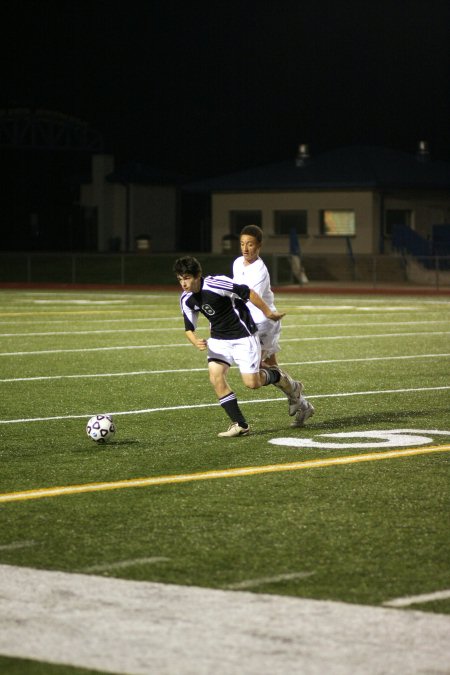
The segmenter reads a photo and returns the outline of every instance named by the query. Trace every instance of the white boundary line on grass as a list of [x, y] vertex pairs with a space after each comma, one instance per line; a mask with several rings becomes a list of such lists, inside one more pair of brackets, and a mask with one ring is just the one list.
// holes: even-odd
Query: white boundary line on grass
[[[0, 338], [27, 337], [39, 337], [72, 336], [85, 335], [129, 333], [144, 333], [161, 332], [176, 331], [180, 332], [180, 326], [175, 327], [161, 326], [162, 327], [131, 328], [121, 329], [123, 328], [118, 328], [91, 330], [57, 331], [35, 332], [7, 333], [1, 333]], [[447, 321], [440, 321], [436, 323], [447, 323]], [[424, 321], [423, 323], [433, 323]]]
[[[90, 324], [110, 324], [125, 323], [129, 324], [135, 322], [146, 323], [165, 322], [167, 321], [180, 323], [180, 315], [155, 317], [156, 316], [127, 316], [123, 318], [108, 318], [106, 312], [102, 312], [101, 318], [95, 318], [89, 317]], [[42, 318], [30, 319], [25, 315], [22, 321], [20, 312], [14, 313], [14, 319], [4, 320], [1, 317], [5, 315], [0, 311], [0, 326], [8, 325], [19, 326], [30, 326], [38, 324], [54, 325], [63, 323], [67, 326], [67, 317], [59, 319], [53, 318], [48, 319], [45, 312], [35, 315]], [[409, 308], [395, 307], [392, 309], [388, 309], [376, 307], [352, 308], [353, 309], [362, 309], [364, 312], [376, 310], [379, 316], [386, 312], [388, 315], [394, 311], [402, 310], [409, 311], [415, 311], [420, 309], [419, 307]], [[329, 318], [330, 316], [329, 312], [321, 312], [320, 309], [313, 312], [315, 313], [305, 315], [305, 319], [317, 319], [322, 316]], [[355, 314], [354, 311], [339, 315], [340, 319], [347, 317], [356, 320], [367, 316]], [[347, 325], [345, 324], [354, 325], [353, 322], [339, 323], [335, 322], [331, 324], [316, 323], [307, 325], [322, 326]], [[302, 320], [302, 314], [289, 314], [285, 321], [293, 319]], [[287, 308], [289, 311], [292, 309], [301, 311], [315, 309], [310, 307], [298, 306], [299, 307]], [[383, 325], [387, 323], [391, 324], [393, 322], [376, 322], [370, 321], [363, 324], [368, 325], [378, 324]], [[410, 323], [408, 322], [400, 321], [399, 323]], [[137, 313], [142, 314], [142, 310]], [[435, 321], [431, 319], [431, 324]], [[432, 312], [436, 311], [433, 307]]]
[[64, 349], [42, 350], [27, 351], [13, 352], [6, 352], [0, 353], [0, 356], [31, 356], [47, 354], [74, 353], [80, 352], [84, 353], [93, 352], [105, 352], [109, 351], [154, 349], [169, 348], [192, 347], [191, 343], [185, 342], [181, 343], [148, 345], [128, 345], [103, 347], [83, 348], [72, 348]]
[[[179, 343], [148, 345], [123, 345], [103, 347], [85, 348], [75, 348], [44, 350], [21, 351], [13, 352], [1, 352], [0, 357], [15, 356], [30, 356], [46, 354], [75, 353], [80, 352], [84, 353], [93, 352], [109, 351], [154, 349], [191, 347], [191, 344], [187, 342]], [[294, 342], [326, 341], [385, 338], [414, 337], [432, 335], [450, 335], [450, 331], [417, 331], [414, 332], [378, 334], [356, 335], [330, 336], [322, 336], [291, 338], [282, 338], [281, 343]]]
[[431, 335], [450, 335], [450, 331], [416, 331], [417, 332], [394, 333], [358, 335], [330, 336], [318, 336], [312, 337], [290, 338], [283, 338], [280, 342], [301, 342], [326, 340], [357, 339], [384, 338], [412, 337]]
[[[121, 377], [147, 375], [172, 374], [181, 373], [206, 372], [209, 369], [204, 367], [201, 368], [166, 369], [162, 370], [146, 370], [111, 373], [77, 374], [45, 376], [38, 376], [11, 378], [0, 379], [0, 383], [26, 382], [31, 381], [73, 379], [84, 379], [106, 377]], [[287, 362], [280, 364], [282, 366], [290, 365], [301, 366], [347, 363], [398, 360], [408, 360], [426, 358], [443, 358], [450, 357], [450, 353], [436, 353], [434, 354], [422, 354], [358, 358], [338, 359], [329, 359]]]
[[[406, 388], [397, 389], [366, 391], [336, 393], [332, 394], [324, 394], [308, 395], [308, 399], [333, 398], [359, 396], [419, 392], [441, 391], [450, 389], [450, 385], [446, 386]], [[175, 406], [170, 406], [124, 411], [115, 411], [106, 413], [115, 416], [145, 414], [156, 412], [176, 411], [188, 409], [196, 409], [214, 407], [218, 405], [217, 401], [212, 403], [194, 404]], [[79, 419], [83, 418], [87, 419], [95, 413], [89, 412], [90, 413], [43, 417], [29, 418], [22, 418], [6, 420], [0, 420], [0, 424], [8, 424], [73, 419]], [[285, 398], [279, 397], [271, 398], [244, 400], [239, 400], [239, 404], [250, 404], [274, 402], [285, 402]]]
[[[101, 334], [132, 333], [156, 332], [169, 331], [180, 331], [180, 326], [172, 327], [160, 327], [118, 328], [63, 331], [20, 332], [12, 333], [0, 333], [0, 338], [21, 337], [32, 337], [90, 335]], [[392, 326], [392, 321], [376, 321], [374, 322], [349, 322], [329, 323], [287, 324], [283, 322], [283, 330], [290, 329], [299, 329], [341, 327], [349, 328], [353, 327]], [[396, 326], [405, 326], [424, 325], [448, 323], [450, 319], [442, 319], [438, 320], [402, 321], [395, 323]], [[129, 323], [129, 319], [120, 319], [116, 321]], [[138, 319], [143, 322], [146, 319]]]
[[[98, 324], [109, 324], [137, 322], [146, 323], [163, 322], [167, 321], [168, 322], [180, 321], [180, 315], [175, 316], [155, 317], [137, 317], [115, 318], [109, 318], [89, 319], [91, 325], [93, 323]], [[0, 319], [0, 326], [9, 325], [29, 326], [39, 324], [51, 325], [62, 324], [67, 325], [67, 317], [59, 319], [46, 319], [44, 314], [41, 319], [35, 319], [23, 321], [19, 319], [9, 320], [4, 321]], [[0, 317], [3, 315], [0, 311]]]

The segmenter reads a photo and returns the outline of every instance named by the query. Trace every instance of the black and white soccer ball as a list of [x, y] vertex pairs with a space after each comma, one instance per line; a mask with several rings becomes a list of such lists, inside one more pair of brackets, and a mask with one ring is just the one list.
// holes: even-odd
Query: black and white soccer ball
[[110, 440], [114, 436], [116, 429], [111, 415], [107, 414], [97, 414], [99, 415], [92, 416], [87, 423], [86, 428], [86, 432], [89, 437], [96, 442], [100, 443], [104, 443]]

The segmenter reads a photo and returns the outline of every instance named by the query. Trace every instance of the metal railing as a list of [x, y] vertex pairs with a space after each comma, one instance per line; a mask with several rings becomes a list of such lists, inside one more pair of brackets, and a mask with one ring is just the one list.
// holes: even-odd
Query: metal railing
[[[432, 256], [422, 257], [419, 261], [412, 256], [396, 255], [359, 255], [351, 253], [352, 255], [329, 256], [313, 255], [303, 257], [302, 266], [310, 282], [318, 281], [360, 283], [369, 284], [376, 287], [382, 284], [404, 284], [419, 285], [436, 288], [450, 287], [450, 256]], [[269, 265], [269, 257], [264, 257], [271, 271], [271, 277], [273, 285], [292, 284], [298, 284], [294, 274], [290, 256], [285, 254], [272, 254]]]
[[[94, 253], [0, 253], [0, 283], [19, 284], [116, 285], [120, 286], [159, 285], [173, 285], [175, 281], [172, 268], [177, 253], [156, 254]], [[425, 260], [419, 261], [413, 257], [398, 255], [353, 255], [351, 259], [345, 255], [306, 255], [301, 262], [309, 282], [342, 282], [370, 284], [375, 287], [381, 284], [411, 284], [437, 288], [450, 287], [450, 256], [427, 256]], [[294, 273], [299, 270], [293, 264], [291, 254], [270, 253], [263, 256], [270, 272], [273, 285], [280, 286], [293, 284], [300, 285]], [[205, 273], [230, 275], [235, 255], [194, 253], [202, 264]]]

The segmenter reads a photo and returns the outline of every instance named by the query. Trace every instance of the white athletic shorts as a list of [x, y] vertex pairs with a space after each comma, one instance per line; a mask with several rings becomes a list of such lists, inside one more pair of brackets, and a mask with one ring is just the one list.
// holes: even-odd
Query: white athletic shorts
[[261, 356], [261, 346], [257, 335], [258, 334], [234, 340], [229, 340], [210, 338], [207, 340], [208, 350], [207, 354], [208, 361], [213, 360], [226, 363], [230, 365], [237, 364], [241, 373], [259, 373]]
[[262, 356], [263, 360], [279, 352], [280, 350], [279, 340], [281, 331], [281, 321], [267, 320], [257, 324], [258, 330], [257, 336], [258, 335], [261, 345]]

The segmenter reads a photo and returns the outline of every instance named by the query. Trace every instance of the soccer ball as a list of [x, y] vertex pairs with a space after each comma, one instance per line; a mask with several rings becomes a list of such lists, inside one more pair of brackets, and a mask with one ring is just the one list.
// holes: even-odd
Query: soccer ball
[[99, 414], [90, 418], [86, 427], [86, 432], [89, 437], [96, 442], [103, 443], [111, 439], [115, 432], [115, 425], [110, 414]]

